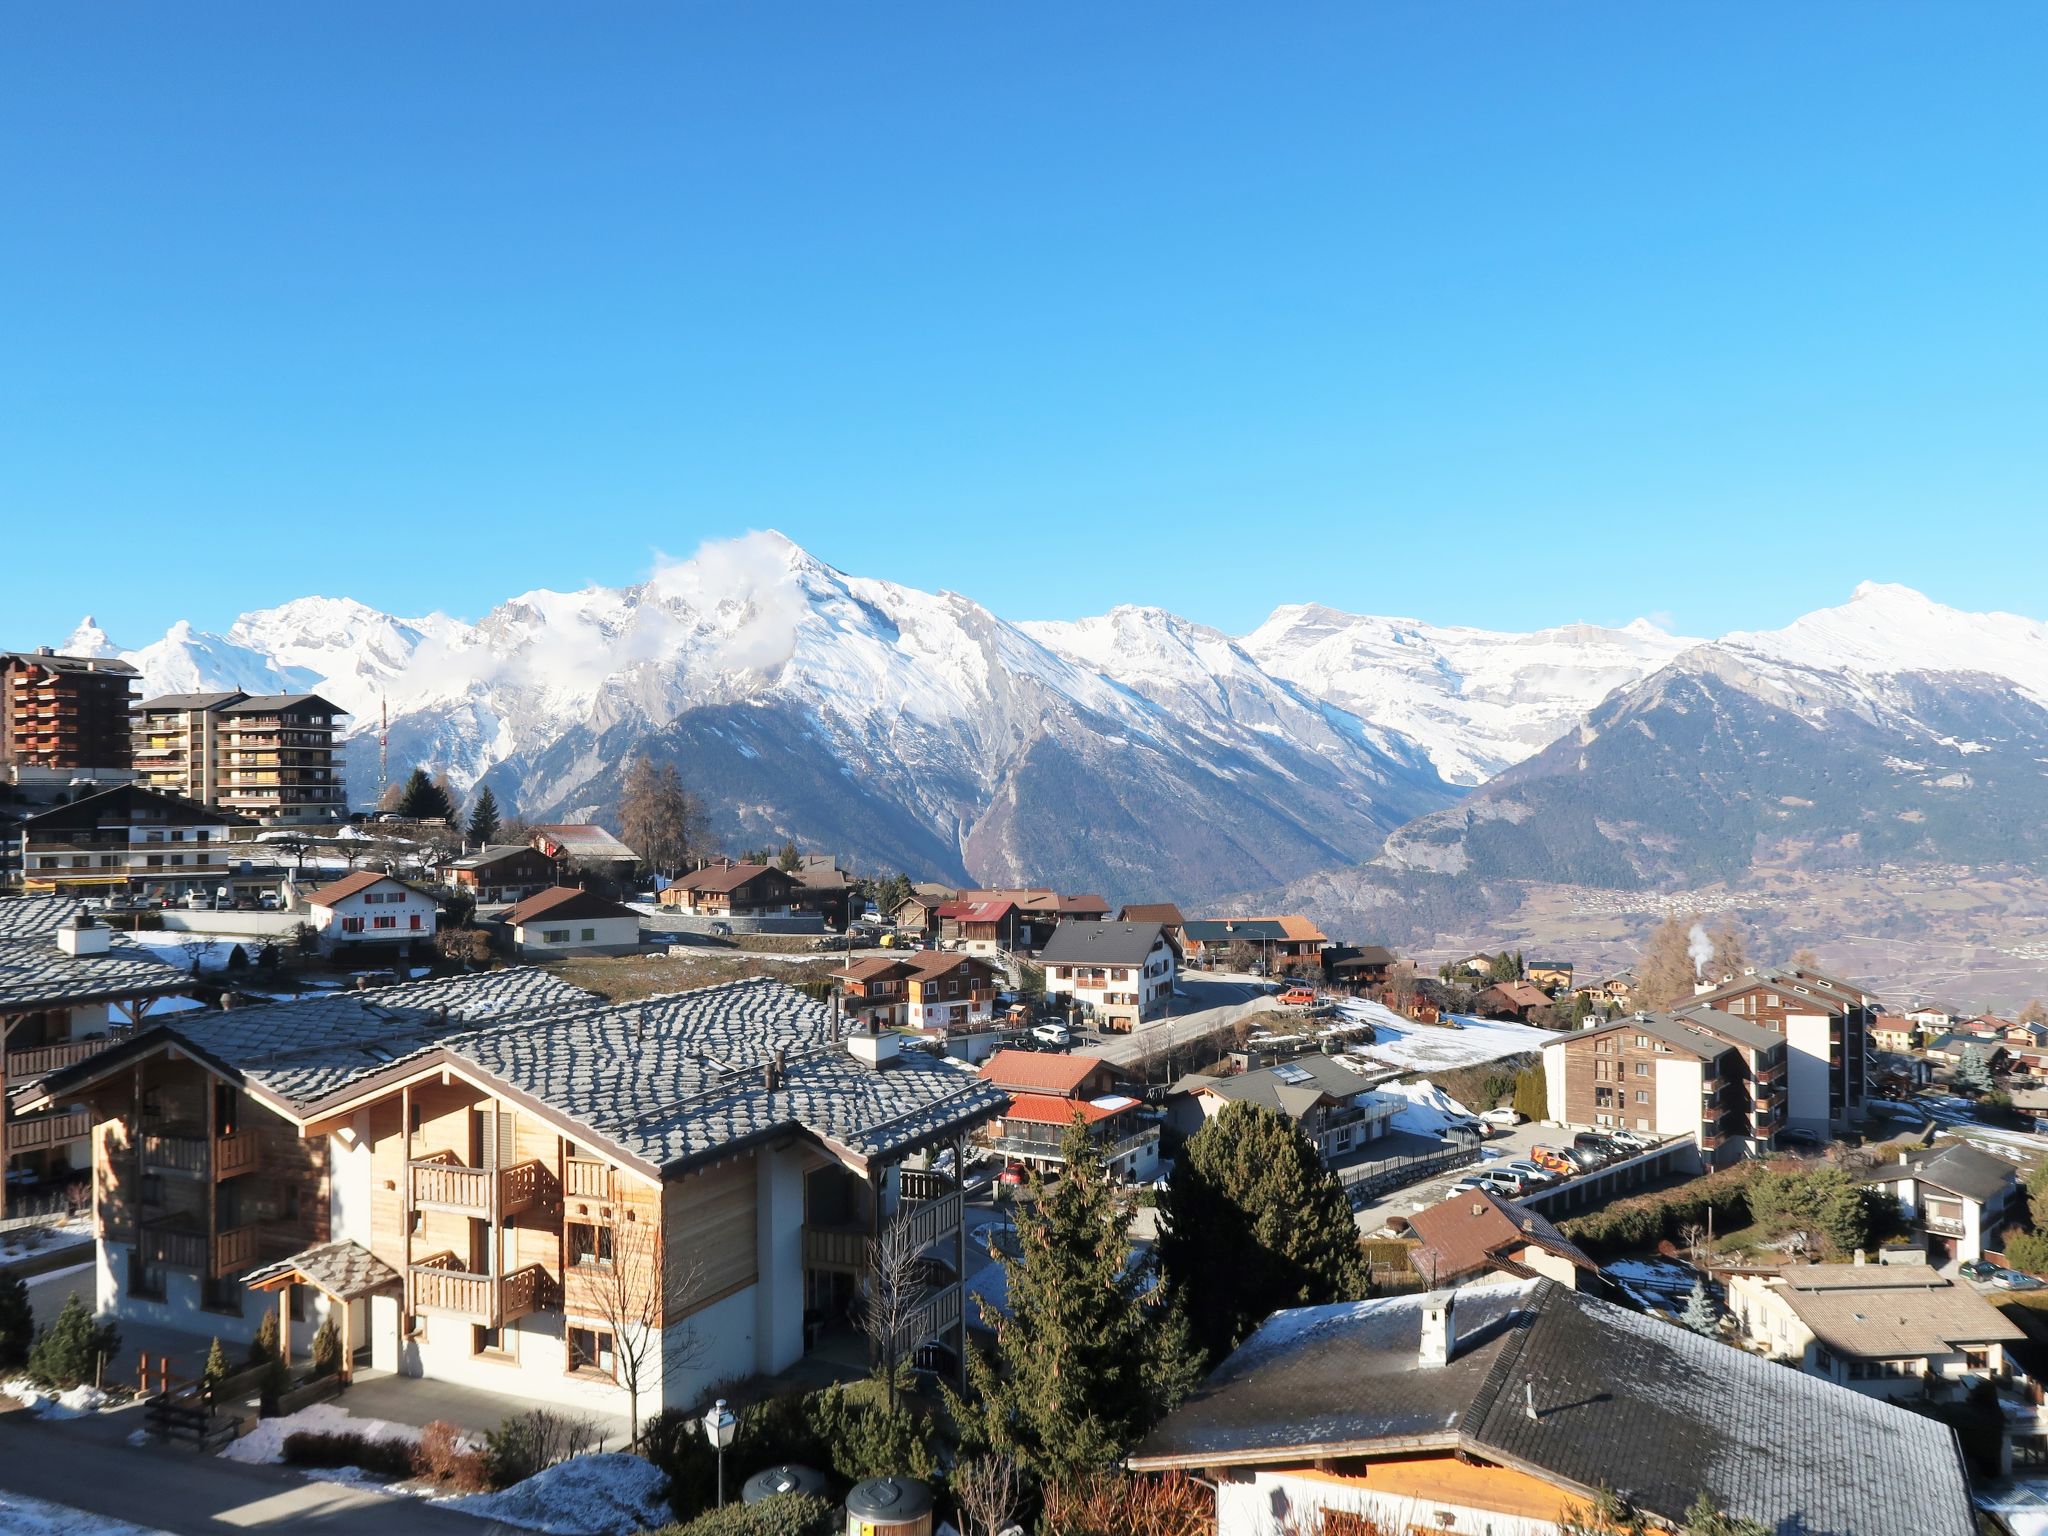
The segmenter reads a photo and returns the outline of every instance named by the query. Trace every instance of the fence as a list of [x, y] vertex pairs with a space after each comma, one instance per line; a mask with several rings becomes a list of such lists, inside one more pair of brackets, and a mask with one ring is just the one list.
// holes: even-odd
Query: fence
[[1479, 1143], [1475, 1140], [1467, 1144], [1451, 1146], [1439, 1152], [1416, 1154], [1357, 1165], [1339, 1170], [1339, 1179], [1353, 1208], [1359, 1207], [1390, 1191], [1401, 1188], [1440, 1173], [1476, 1163], [1480, 1160]]

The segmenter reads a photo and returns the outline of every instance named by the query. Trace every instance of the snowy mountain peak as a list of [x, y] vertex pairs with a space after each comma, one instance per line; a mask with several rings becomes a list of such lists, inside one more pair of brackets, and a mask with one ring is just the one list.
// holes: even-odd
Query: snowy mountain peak
[[117, 650], [94, 616], [87, 614], [59, 648], [60, 654], [97, 657], [115, 655]]

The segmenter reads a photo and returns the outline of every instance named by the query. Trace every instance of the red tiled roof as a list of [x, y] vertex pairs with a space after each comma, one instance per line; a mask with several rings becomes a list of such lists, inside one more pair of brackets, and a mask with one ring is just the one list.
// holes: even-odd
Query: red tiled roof
[[1032, 1123], [1063, 1125], [1069, 1124], [1078, 1114], [1085, 1123], [1092, 1124], [1109, 1117], [1137, 1102], [1127, 1099], [1110, 1106], [1063, 1097], [1025, 1093], [1013, 1094], [1004, 1118]]
[[797, 883], [795, 877], [770, 866], [758, 864], [713, 865], [672, 882], [672, 886], [694, 891], [729, 893], [752, 880], [771, 873], [793, 884]]
[[1105, 1064], [1100, 1058], [1084, 1055], [1044, 1053], [1001, 1048], [982, 1066], [979, 1075], [982, 1080], [1013, 1092], [1039, 1092], [1071, 1096], [1090, 1075]]
[[1410, 1227], [1421, 1244], [1415, 1259], [1434, 1284], [1441, 1284], [1484, 1270], [1495, 1260], [1525, 1246], [1541, 1247], [1591, 1271], [1598, 1267], [1544, 1217], [1492, 1193], [1473, 1191], [1453, 1196], [1408, 1218]]
[[385, 882], [404, 885], [392, 876], [377, 871], [358, 871], [310, 892], [305, 898], [309, 905], [331, 907], [336, 902]]
[[980, 923], [999, 922], [1016, 904], [1006, 899], [1001, 900], [957, 901], [944, 904], [937, 909], [941, 920], [948, 920]]
[[551, 887], [525, 899], [513, 907], [506, 918], [513, 926], [521, 926], [543, 917], [566, 919], [573, 917], [610, 918], [636, 915], [625, 907], [578, 887]]

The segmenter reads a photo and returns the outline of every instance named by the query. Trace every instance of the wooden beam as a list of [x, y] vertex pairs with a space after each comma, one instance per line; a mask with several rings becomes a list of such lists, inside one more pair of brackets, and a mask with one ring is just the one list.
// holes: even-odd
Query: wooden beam
[[293, 1288], [292, 1283], [288, 1282], [278, 1290], [279, 1326], [279, 1344], [281, 1360], [288, 1369], [291, 1358], [291, 1309], [290, 1304]]
[[352, 1380], [353, 1361], [352, 1302], [345, 1300], [339, 1302], [341, 1313], [341, 1350], [340, 1375], [344, 1385]]

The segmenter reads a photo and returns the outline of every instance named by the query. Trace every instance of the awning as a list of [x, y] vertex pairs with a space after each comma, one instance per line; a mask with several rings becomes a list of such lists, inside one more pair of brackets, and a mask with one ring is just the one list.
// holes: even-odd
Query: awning
[[294, 1284], [305, 1284], [340, 1302], [399, 1287], [403, 1280], [398, 1271], [353, 1240], [327, 1243], [256, 1269], [243, 1276], [243, 1284], [255, 1290], [272, 1291]]

